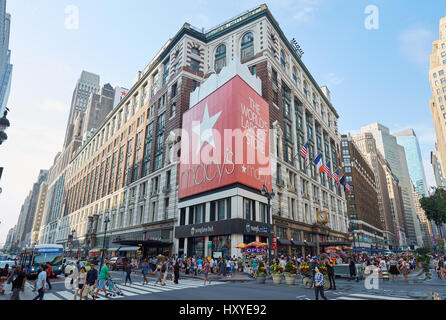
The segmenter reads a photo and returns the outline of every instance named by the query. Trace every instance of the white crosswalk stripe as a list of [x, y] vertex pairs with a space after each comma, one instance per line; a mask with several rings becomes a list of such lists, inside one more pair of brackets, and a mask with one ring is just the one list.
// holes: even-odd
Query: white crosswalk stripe
[[415, 299], [411, 299], [399, 297], [387, 296], [379, 295], [363, 294], [357, 293], [359, 294], [349, 294], [348, 296], [344, 296], [338, 297], [334, 300], [413, 300]]
[[[187, 289], [201, 288], [205, 287], [226, 284], [221, 282], [213, 282], [209, 284], [204, 285], [204, 282], [201, 280], [192, 280], [187, 279], [180, 281], [178, 285], [170, 281], [167, 282], [165, 286], [158, 285], [154, 285], [155, 281], [151, 280], [148, 285], [144, 285], [141, 283], [135, 283], [135, 282], [131, 285], [124, 286], [123, 284], [118, 284], [119, 288], [125, 296], [118, 296], [120, 295], [106, 297], [102, 290], [99, 293], [99, 300], [119, 299], [125, 297], [131, 297], [141, 295], [147, 295]], [[74, 291], [70, 290], [65, 290], [52, 293], [46, 293], [44, 299], [47, 300], [73, 300], [74, 296]]]

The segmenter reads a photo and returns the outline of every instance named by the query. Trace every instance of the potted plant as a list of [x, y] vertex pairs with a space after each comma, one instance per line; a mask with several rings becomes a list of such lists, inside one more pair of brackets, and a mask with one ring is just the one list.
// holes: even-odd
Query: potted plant
[[311, 288], [313, 283], [313, 279], [311, 273], [311, 267], [306, 263], [302, 263], [300, 267], [300, 272], [302, 277], [302, 281], [303, 283], [305, 288]]
[[256, 271], [256, 275], [257, 283], [262, 284], [264, 284], [266, 280], [267, 272], [266, 268], [263, 262], [260, 262], [257, 270]]
[[296, 280], [297, 274], [297, 268], [293, 263], [289, 262], [285, 265], [285, 268], [284, 273], [286, 284], [289, 285], [294, 285]]
[[324, 286], [327, 288], [331, 287], [330, 286], [330, 282], [328, 276], [328, 271], [326, 265], [322, 263], [319, 263], [318, 266], [319, 271], [323, 274], [324, 278]]
[[283, 275], [283, 268], [279, 265], [276, 263], [271, 266], [271, 272], [274, 284], [280, 284], [282, 283]]

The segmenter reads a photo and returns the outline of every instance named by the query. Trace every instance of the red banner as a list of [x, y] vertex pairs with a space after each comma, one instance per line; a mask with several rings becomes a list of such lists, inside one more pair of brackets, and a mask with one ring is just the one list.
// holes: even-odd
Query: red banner
[[235, 77], [222, 86], [189, 110], [183, 114], [183, 129], [181, 143], [181, 159], [179, 179], [179, 195], [180, 199], [233, 184], [239, 183], [261, 191], [264, 184], [271, 191], [271, 183], [269, 129], [269, 110], [268, 103], [254, 90], [238, 76]]

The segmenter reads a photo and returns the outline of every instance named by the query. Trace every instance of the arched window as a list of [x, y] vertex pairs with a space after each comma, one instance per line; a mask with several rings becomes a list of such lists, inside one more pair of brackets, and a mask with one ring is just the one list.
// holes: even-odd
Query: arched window
[[308, 97], [308, 92], [307, 83], [305, 80], [303, 83], [303, 89], [305, 97], [309, 98]]
[[254, 56], [254, 37], [252, 32], [249, 32], [244, 35], [242, 39], [241, 46], [241, 60], [242, 62]]
[[286, 69], [286, 62], [285, 55], [283, 51], [283, 49], [280, 53], [280, 62], [283, 69]]
[[297, 71], [295, 67], [293, 67], [292, 72], [292, 77], [295, 84], [297, 84]]
[[200, 56], [200, 50], [194, 47], [195, 48], [191, 48], [191, 53], [196, 55]]
[[226, 66], [226, 47], [224, 44], [220, 44], [222, 45], [218, 46], [215, 55], [215, 66], [214, 68], [217, 73], [221, 71], [222, 68]]

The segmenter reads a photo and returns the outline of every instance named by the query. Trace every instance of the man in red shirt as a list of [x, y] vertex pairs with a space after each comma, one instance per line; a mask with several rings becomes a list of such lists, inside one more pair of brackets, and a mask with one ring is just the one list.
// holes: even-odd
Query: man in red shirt
[[52, 288], [51, 284], [49, 280], [50, 278], [53, 274], [53, 270], [50, 264], [50, 263], [45, 264], [47, 265], [46, 273], [47, 275], [47, 281], [46, 281], [48, 285], [50, 290], [52, 289]]

